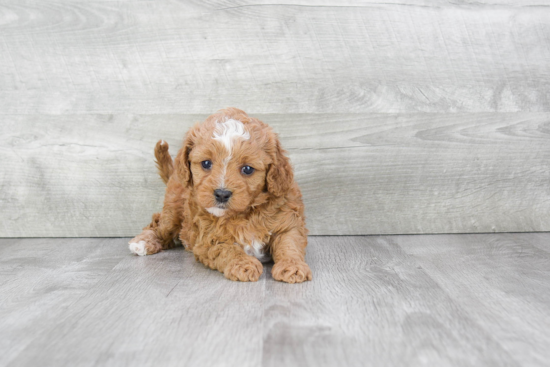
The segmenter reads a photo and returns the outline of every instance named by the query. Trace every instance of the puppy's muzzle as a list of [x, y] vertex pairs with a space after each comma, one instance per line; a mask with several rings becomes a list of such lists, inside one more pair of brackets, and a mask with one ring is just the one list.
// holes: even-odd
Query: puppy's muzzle
[[218, 203], [223, 204], [227, 202], [230, 198], [232, 196], [232, 192], [228, 190], [224, 189], [218, 189], [214, 190], [214, 195], [217, 202]]

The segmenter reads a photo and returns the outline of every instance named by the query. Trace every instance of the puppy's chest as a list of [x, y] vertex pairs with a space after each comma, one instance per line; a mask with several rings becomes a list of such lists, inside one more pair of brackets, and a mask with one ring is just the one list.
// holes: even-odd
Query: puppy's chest
[[267, 230], [264, 226], [260, 226], [252, 222], [249, 222], [245, 225], [239, 227], [240, 231], [236, 235], [236, 242], [242, 246], [246, 254], [255, 257], [262, 262], [267, 262], [271, 260], [270, 246], [269, 245], [272, 233]]
[[256, 257], [259, 261], [263, 262], [267, 262], [271, 261], [272, 257], [268, 250], [268, 246], [265, 243], [254, 240], [249, 244], [242, 245], [246, 254], [250, 256]]
[[196, 228], [199, 234], [197, 238], [197, 242], [215, 243], [233, 243], [241, 247], [247, 255], [252, 256], [263, 262], [267, 262], [272, 259], [269, 244], [272, 233], [268, 231], [263, 223], [258, 223], [255, 221], [234, 221], [228, 220], [221, 223], [212, 222], [206, 221], [196, 223]]
[[236, 232], [234, 233], [235, 243], [242, 247], [247, 255], [255, 257], [262, 262], [267, 262], [271, 260], [271, 255], [269, 247], [270, 238], [272, 233], [267, 231], [264, 226], [258, 226], [251, 222], [249, 222], [245, 225], [238, 226]]

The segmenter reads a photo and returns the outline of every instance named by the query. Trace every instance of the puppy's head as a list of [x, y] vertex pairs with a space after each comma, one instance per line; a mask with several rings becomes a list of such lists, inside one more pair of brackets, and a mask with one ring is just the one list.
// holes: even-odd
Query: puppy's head
[[197, 204], [211, 214], [219, 217], [244, 212], [252, 207], [260, 205], [273, 198], [283, 196], [291, 187], [293, 180], [292, 168], [276, 135], [269, 126], [238, 109], [229, 108], [212, 115], [203, 122], [194, 126], [187, 134], [183, 146], [176, 159], [176, 170], [179, 180], [191, 189]]

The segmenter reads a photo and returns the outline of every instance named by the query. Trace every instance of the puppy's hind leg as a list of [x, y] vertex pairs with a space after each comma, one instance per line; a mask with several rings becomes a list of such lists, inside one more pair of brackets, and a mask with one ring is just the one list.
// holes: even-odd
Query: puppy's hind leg
[[162, 250], [162, 242], [157, 235], [156, 231], [158, 228], [159, 221], [161, 214], [156, 212], [153, 216], [151, 224], [145, 227], [140, 234], [129, 241], [129, 247], [130, 251], [138, 255], [142, 256], [154, 254]]
[[168, 213], [164, 213], [165, 209], [162, 213], [157, 213], [153, 214], [152, 221], [148, 226], [146, 226], [140, 234], [129, 241], [129, 248], [131, 252], [141, 256], [154, 254], [166, 249], [169, 249], [181, 244], [180, 242], [175, 240], [181, 228], [181, 222]]
[[167, 148], [163, 147], [166, 143], [162, 144], [159, 142], [155, 151], [160, 172], [163, 166], [167, 177], [162, 177], [168, 179], [163, 208], [162, 212], [153, 214], [151, 223], [143, 229], [142, 233], [132, 239], [129, 243], [129, 247], [132, 252], [141, 256], [154, 254], [166, 249], [172, 248], [176, 246], [175, 240], [181, 230], [182, 222], [182, 210], [184, 202], [183, 195], [184, 188], [175, 177], [169, 177], [172, 171], [171, 160], [167, 154]]

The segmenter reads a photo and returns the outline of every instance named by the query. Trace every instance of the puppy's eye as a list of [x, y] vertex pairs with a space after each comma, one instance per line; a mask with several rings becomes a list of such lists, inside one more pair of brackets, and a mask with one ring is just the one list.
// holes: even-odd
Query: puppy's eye
[[212, 165], [212, 162], [210, 160], [206, 160], [201, 162], [202, 167], [207, 170], [211, 169]]
[[246, 175], [250, 175], [256, 170], [252, 167], [248, 166], [243, 166], [241, 170], [242, 174]]

